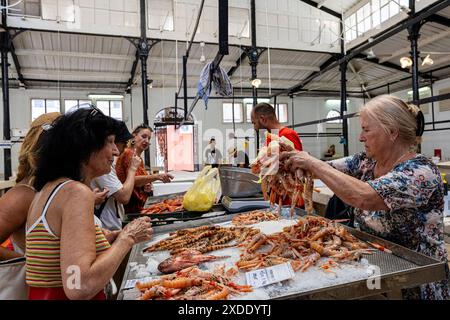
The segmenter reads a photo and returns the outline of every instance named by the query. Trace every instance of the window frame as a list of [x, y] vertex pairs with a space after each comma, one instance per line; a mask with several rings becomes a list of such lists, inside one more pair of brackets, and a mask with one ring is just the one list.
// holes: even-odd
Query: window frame
[[[117, 120], [123, 121], [123, 100], [119, 99], [114, 99], [110, 100], [106, 99], [100, 99], [95, 101], [95, 104], [97, 107], [97, 103], [101, 101], [102, 102], [108, 102], [108, 114], [106, 114], [106, 115], [111, 117]], [[111, 103], [117, 101], [121, 103], [121, 118], [119, 119], [111, 116]]]
[[[76, 106], [80, 107], [80, 101], [89, 101], [90, 104], [92, 104], [92, 100], [86, 99], [69, 98], [65, 98], [61, 100], [65, 101], [64, 102], [64, 114], [65, 114], [72, 108]], [[77, 101], [77, 104], [69, 109], [68, 111], [66, 108], [66, 101]], [[86, 103], [81, 103], [84, 104]]]
[[[245, 115], [246, 118], [246, 114], [244, 115], [243, 109], [243, 103], [239, 102], [234, 102], [234, 104], [233, 106], [233, 102], [222, 102], [222, 123], [225, 124], [233, 124], [233, 122], [236, 123], [245, 123], [244, 121], [244, 117]], [[236, 121], [236, 117], [235, 119], [236, 114], [234, 114], [234, 116], [231, 121], [225, 121], [224, 116], [224, 110], [225, 104], [228, 104], [232, 106], [232, 113], [235, 105], [238, 105], [242, 116], [243, 117], [239, 120], [241, 121]]]
[[[280, 123], [288, 123], [289, 121], [289, 112], [288, 103], [277, 103], [275, 108], [273, 104], [269, 104], [273, 107], [274, 107], [276, 115], [277, 118]], [[286, 110], [285, 108], [286, 114], [286, 121], [281, 121], [280, 119], [279, 110], [279, 106], [282, 105], [286, 106]], [[247, 117], [248, 115], [248, 106], [253, 107], [253, 104], [251, 103], [247, 103], [246, 105], [246, 123], [251, 123], [251, 117], [249, 118]]]
[[30, 116], [31, 122], [33, 121], [40, 116], [40, 114], [38, 117], [34, 118], [33, 117], [33, 100], [44, 100], [44, 113], [42, 114], [50, 113], [48, 112], [47, 111], [47, 101], [50, 100], [54, 101], [58, 101], [59, 105], [59, 111], [51, 111], [54, 112], [60, 112], [61, 114], [61, 103], [60, 99], [46, 98], [30, 98]]

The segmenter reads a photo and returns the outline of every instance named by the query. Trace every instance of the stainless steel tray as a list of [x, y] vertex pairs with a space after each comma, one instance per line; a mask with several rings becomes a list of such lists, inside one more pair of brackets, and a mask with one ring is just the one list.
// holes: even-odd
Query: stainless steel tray
[[[377, 251], [371, 255], [363, 255], [371, 264], [380, 267], [380, 289], [369, 289], [367, 285], [367, 280], [365, 279], [308, 291], [291, 294], [282, 294], [271, 299], [356, 299], [379, 295], [383, 293], [387, 293], [392, 297], [397, 298], [401, 298], [400, 289], [413, 287], [423, 284], [438, 281], [445, 278], [445, 263], [385, 240], [363, 232], [350, 228], [346, 227], [351, 233], [361, 240], [374, 242], [390, 249], [392, 254], [382, 251]], [[148, 258], [142, 255], [142, 251], [146, 244], [141, 244], [133, 247], [129, 260], [121, 287], [117, 298], [121, 300], [136, 299], [136, 290], [123, 290], [126, 281], [130, 279], [135, 279], [135, 275], [130, 271], [130, 263], [135, 262], [141, 264], [145, 264]], [[155, 229], [155, 235], [164, 234], [180, 229], [205, 225], [210, 225], [230, 221], [234, 215], [227, 215], [219, 217], [204, 219], [200, 221], [191, 221], [179, 224], [161, 226]], [[300, 215], [305, 214], [304, 210], [296, 208], [296, 213]]]
[[234, 198], [250, 197], [262, 192], [261, 191], [261, 185], [254, 181], [258, 181], [259, 177], [252, 173], [250, 169], [234, 167], [219, 167], [219, 173], [222, 191], [222, 195]]

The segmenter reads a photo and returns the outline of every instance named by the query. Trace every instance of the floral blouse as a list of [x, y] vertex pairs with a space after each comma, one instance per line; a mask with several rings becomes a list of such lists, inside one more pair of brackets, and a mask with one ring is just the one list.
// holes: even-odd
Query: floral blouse
[[[327, 162], [334, 168], [369, 184], [383, 200], [390, 211], [371, 211], [354, 208], [355, 225], [362, 230], [426, 255], [447, 262], [447, 253], [444, 240], [443, 199], [443, 185], [439, 171], [435, 165], [423, 155], [419, 154], [413, 158], [396, 165], [391, 171], [381, 177], [375, 178], [374, 173], [376, 161], [367, 157], [364, 151], [352, 156]], [[446, 263], [446, 280], [420, 286], [420, 292], [415, 297], [423, 299], [449, 299], [449, 273], [448, 266]], [[414, 290], [404, 290], [404, 297], [413, 297]]]

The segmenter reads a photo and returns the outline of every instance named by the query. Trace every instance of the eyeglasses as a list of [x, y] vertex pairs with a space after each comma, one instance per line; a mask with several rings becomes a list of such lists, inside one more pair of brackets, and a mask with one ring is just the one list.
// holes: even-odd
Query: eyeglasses
[[93, 117], [98, 114], [103, 114], [103, 112], [98, 108], [94, 105], [89, 103], [85, 103], [78, 105], [70, 109], [66, 114], [71, 114], [81, 109], [92, 109], [89, 115], [89, 117]]

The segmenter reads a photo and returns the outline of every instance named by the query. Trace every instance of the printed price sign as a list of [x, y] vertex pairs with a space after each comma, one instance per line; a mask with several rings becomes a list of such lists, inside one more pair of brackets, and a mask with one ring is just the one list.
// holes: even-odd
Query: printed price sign
[[247, 284], [257, 288], [265, 286], [295, 277], [295, 273], [291, 267], [290, 263], [286, 263], [262, 269], [254, 270], [246, 273], [246, 278]]

